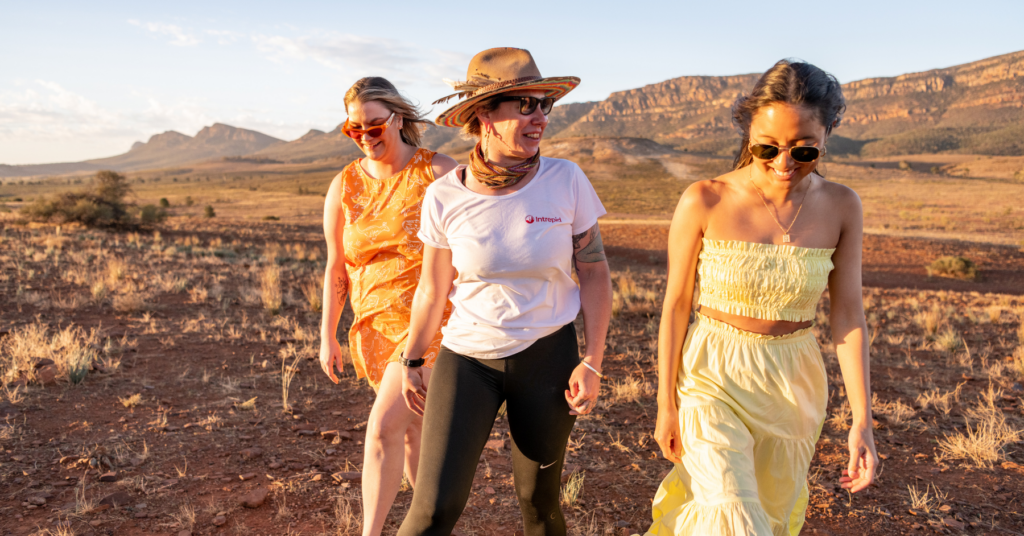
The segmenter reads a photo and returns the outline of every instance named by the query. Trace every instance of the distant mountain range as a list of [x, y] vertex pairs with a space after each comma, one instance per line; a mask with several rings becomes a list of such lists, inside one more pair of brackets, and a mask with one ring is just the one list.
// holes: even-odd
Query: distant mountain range
[[[870, 78], [843, 85], [848, 107], [844, 120], [830, 142], [831, 153], [874, 157], [904, 154], [959, 153], [999, 155], [1024, 155], [1024, 50], [958, 66], [886, 78]], [[616, 93], [601, 101], [560, 105], [551, 112], [545, 138], [601, 137], [606, 138], [634, 137], [650, 139], [683, 151], [730, 155], [739, 141], [730, 120], [730, 107], [737, 97], [750, 90], [760, 74], [730, 76], [687, 76]], [[361, 154], [355, 144], [341, 133], [340, 126], [329, 132], [314, 130], [289, 143], [255, 131], [217, 124], [202, 129], [194, 138], [174, 131], [155, 135], [146, 143], [138, 142], [124, 155], [82, 162], [23, 166], [0, 165], [0, 177], [62, 174], [107, 169], [130, 171], [176, 166], [203, 160], [241, 157], [250, 162], [267, 161], [301, 163], [327, 159], [349, 160]], [[430, 126], [424, 133], [424, 146], [446, 152], [461, 152], [472, 145], [454, 129]]]

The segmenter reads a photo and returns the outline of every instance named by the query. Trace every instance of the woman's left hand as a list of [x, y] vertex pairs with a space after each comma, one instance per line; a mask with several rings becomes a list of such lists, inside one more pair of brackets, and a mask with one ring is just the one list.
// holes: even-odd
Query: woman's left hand
[[569, 389], [565, 391], [565, 398], [571, 410], [570, 415], [585, 415], [590, 413], [595, 407], [600, 388], [600, 377], [581, 363], [574, 370], [569, 381]]
[[854, 426], [849, 433], [850, 462], [848, 468], [843, 471], [843, 475], [840, 479], [841, 487], [855, 493], [867, 488], [874, 480], [878, 461], [871, 424], [864, 426]]

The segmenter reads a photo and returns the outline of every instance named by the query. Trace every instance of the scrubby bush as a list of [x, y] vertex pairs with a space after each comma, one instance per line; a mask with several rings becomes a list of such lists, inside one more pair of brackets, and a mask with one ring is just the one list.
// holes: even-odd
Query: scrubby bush
[[160, 198], [159, 202], [159, 206], [162, 208], [169, 208], [170, 204], [167, 198]]
[[165, 209], [151, 204], [141, 207], [139, 214], [139, 221], [143, 224], [155, 224], [163, 221], [167, 218], [167, 213]]
[[128, 210], [130, 206], [124, 199], [131, 189], [125, 176], [113, 171], [105, 170], [95, 174], [94, 189], [77, 192], [67, 192], [51, 197], [40, 197], [21, 209], [22, 213], [30, 219], [37, 221], [50, 221], [58, 223], [78, 222], [87, 226], [104, 227], [123, 226], [131, 223], [131, 216]]
[[905, 160], [901, 160], [898, 164], [899, 169], [904, 170], [912, 170], [912, 166], [909, 162]]
[[186, 196], [185, 201], [185, 205], [189, 207], [193, 206], [194, 202], [194, 201], [191, 196]]
[[204, 216], [207, 218], [212, 218], [216, 216], [216, 213], [214, 209], [211, 205], [207, 205], [204, 209]]
[[972, 261], [966, 258], [958, 256], [946, 256], [934, 260], [931, 264], [926, 267], [929, 276], [938, 276], [969, 280], [976, 280], [978, 277], [977, 267]]

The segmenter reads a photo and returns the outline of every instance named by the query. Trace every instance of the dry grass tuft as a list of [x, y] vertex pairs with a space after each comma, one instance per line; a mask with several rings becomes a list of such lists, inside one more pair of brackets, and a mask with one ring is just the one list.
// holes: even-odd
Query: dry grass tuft
[[944, 319], [943, 313], [938, 306], [934, 306], [932, 309], [917, 313], [914, 318], [916, 323], [920, 326], [928, 337], [934, 337]]
[[654, 388], [650, 384], [646, 383], [635, 377], [629, 377], [622, 380], [617, 380], [613, 381], [608, 385], [611, 393], [608, 403], [611, 405], [622, 403], [639, 403], [643, 396], [654, 393]]
[[315, 274], [311, 274], [307, 280], [301, 287], [302, 292], [311, 310], [315, 312], [322, 312], [323, 306], [323, 278], [319, 277]]
[[343, 495], [337, 496], [334, 508], [335, 526], [335, 534], [338, 536], [348, 536], [360, 532], [361, 526], [358, 515], [354, 511], [348, 498]]
[[58, 331], [51, 336], [47, 325], [37, 322], [13, 331], [0, 342], [0, 377], [5, 385], [21, 377], [31, 382], [36, 380], [35, 364], [39, 358], [48, 358], [53, 360], [57, 370], [57, 377], [75, 384], [84, 379], [92, 364], [98, 358], [95, 348], [99, 346], [99, 337], [95, 329], [88, 333], [79, 326], [70, 326]]
[[275, 264], [271, 263], [266, 265], [260, 276], [260, 298], [263, 305], [271, 314], [279, 314], [283, 302], [283, 298], [280, 280], [280, 267]]
[[119, 402], [126, 408], [132, 408], [137, 406], [141, 404], [142, 399], [142, 395], [139, 393], [125, 397], [119, 397]]
[[561, 494], [561, 503], [567, 507], [572, 507], [582, 495], [584, 485], [585, 473], [575, 469], [570, 476], [567, 482], [562, 489]]
[[142, 295], [136, 292], [131, 292], [116, 296], [112, 300], [111, 304], [116, 312], [124, 314], [132, 314], [144, 310], [146, 306], [145, 300]]
[[657, 292], [643, 288], [636, 280], [631, 272], [627, 270], [619, 274], [615, 279], [615, 287], [613, 291], [612, 312], [613, 317], [617, 317], [625, 312], [638, 314], [653, 312], [657, 308], [659, 296]]

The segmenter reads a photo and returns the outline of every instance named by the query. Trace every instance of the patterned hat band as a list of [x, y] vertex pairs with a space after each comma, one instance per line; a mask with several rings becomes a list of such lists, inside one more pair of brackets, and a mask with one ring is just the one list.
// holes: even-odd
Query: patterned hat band
[[559, 99], [578, 85], [580, 80], [576, 77], [542, 77], [529, 51], [515, 48], [493, 48], [479, 53], [471, 60], [465, 80], [445, 80], [456, 92], [436, 100], [433, 104], [442, 104], [454, 99], [460, 100], [440, 114], [435, 121], [437, 125], [452, 127], [464, 126], [473, 116], [476, 108], [485, 99], [496, 94], [522, 90], [533, 90], [544, 91], [546, 96]]

